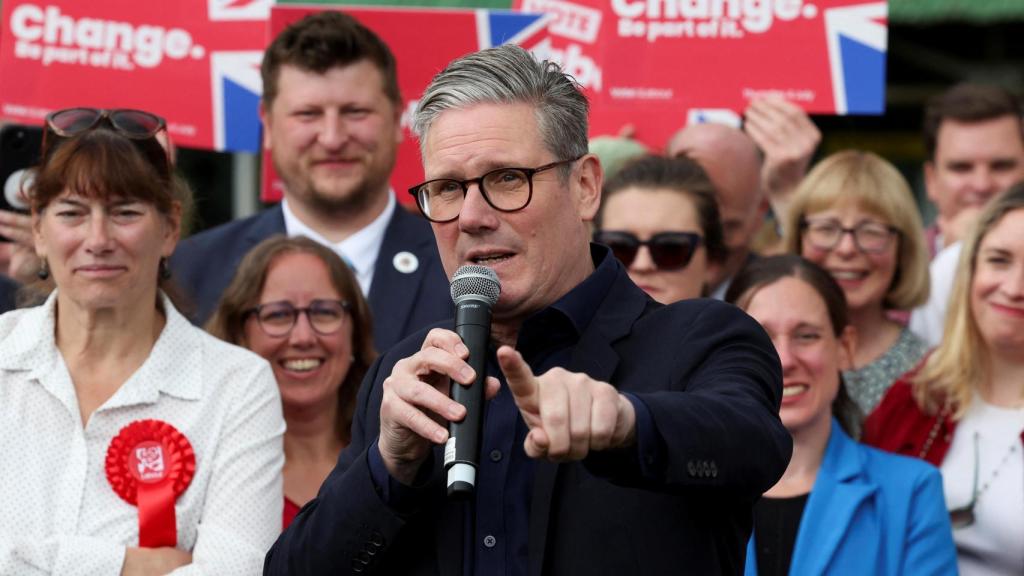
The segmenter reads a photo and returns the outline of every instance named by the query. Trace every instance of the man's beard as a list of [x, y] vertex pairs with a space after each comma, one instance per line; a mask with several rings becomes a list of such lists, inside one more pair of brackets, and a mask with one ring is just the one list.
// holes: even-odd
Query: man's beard
[[341, 216], [361, 213], [369, 208], [376, 200], [382, 186], [386, 188], [382, 183], [376, 182], [372, 183], [364, 178], [345, 193], [340, 195], [326, 193], [319, 189], [314, 182], [308, 182], [307, 194], [303, 195], [304, 199], [308, 200], [312, 208], [318, 212], [333, 216]]

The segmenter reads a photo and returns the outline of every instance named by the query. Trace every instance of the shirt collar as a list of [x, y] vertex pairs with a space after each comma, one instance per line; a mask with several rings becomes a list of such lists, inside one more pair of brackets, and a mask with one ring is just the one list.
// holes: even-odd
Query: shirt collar
[[560, 318], [568, 321], [568, 325], [575, 332], [574, 336], [578, 338], [589, 325], [601, 303], [615, 280], [617, 273], [617, 262], [610, 254], [610, 250], [602, 245], [590, 243], [590, 253], [595, 269], [589, 276], [550, 306], [534, 314], [524, 322], [522, 333], [532, 333], [531, 326], [542, 325], [551, 326], [553, 322], [565, 323], [554, 318]]
[[302, 222], [291, 209], [287, 197], [281, 201], [287, 236], [305, 236], [332, 249], [341, 256], [355, 273], [364, 293], [367, 294], [372, 280], [374, 268], [387, 227], [397, 206], [393, 191], [389, 190], [387, 204], [382, 212], [369, 224], [340, 242], [332, 242]]
[[[197, 368], [204, 362], [201, 339], [209, 336], [191, 325], [175, 308], [167, 296], [161, 293], [160, 298], [166, 318], [166, 323], [145, 362], [125, 383], [129, 388], [118, 394], [118, 405], [153, 402], [163, 393], [187, 400], [198, 400], [202, 393], [202, 370]], [[59, 352], [55, 343], [55, 315], [57, 293], [56, 289], [42, 305], [16, 312], [19, 316], [16, 323], [6, 336], [0, 339], [0, 349], [10, 352], [0, 356], [0, 369], [29, 372], [28, 377], [50, 382], [55, 380], [47, 377], [62, 364], [58, 362]]]

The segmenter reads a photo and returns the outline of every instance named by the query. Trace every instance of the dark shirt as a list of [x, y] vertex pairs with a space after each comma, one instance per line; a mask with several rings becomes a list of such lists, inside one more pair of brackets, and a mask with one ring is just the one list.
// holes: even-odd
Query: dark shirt
[[19, 287], [18, 283], [12, 279], [4, 275], [0, 274], [0, 314], [16, 308], [16, 293]]
[[[463, 560], [467, 575], [493, 575], [526, 576], [528, 566], [528, 528], [533, 479], [533, 462], [525, 453], [523, 446], [528, 429], [517, 408], [496, 360], [496, 347], [488, 350], [487, 373], [500, 379], [501, 388], [485, 409], [484, 426], [476, 484], [475, 506], [467, 507], [467, 525], [476, 527], [466, 537]], [[516, 346], [537, 377], [552, 368], [569, 365], [572, 351], [615, 279], [616, 267], [606, 248], [592, 244], [590, 253], [595, 264], [595, 272], [555, 303], [526, 319], [519, 331]], [[393, 506], [409, 499], [408, 489], [389, 477], [375, 443], [368, 453], [372, 478], [378, 487], [388, 486], [383, 492], [385, 501]], [[638, 451], [658, 446], [649, 411], [637, 397], [627, 394], [637, 413]]]
[[762, 497], [754, 507], [754, 536], [756, 547], [758, 576], [788, 576], [801, 519], [810, 493], [788, 498], [772, 498]]

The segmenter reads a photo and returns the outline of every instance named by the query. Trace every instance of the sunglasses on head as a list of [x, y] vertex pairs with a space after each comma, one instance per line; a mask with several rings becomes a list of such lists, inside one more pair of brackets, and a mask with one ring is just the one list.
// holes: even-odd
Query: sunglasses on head
[[594, 241], [609, 247], [614, 255], [627, 268], [631, 266], [641, 246], [646, 246], [653, 262], [659, 270], [678, 270], [686, 267], [690, 262], [694, 254], [702, 242], [702, 237], [698, 234], [690, 232], [662, 232], [652, 235], [650, 239], [642, 241], [632, 233], [620, 231], [599, 231], [594, 236]]
[[169, 152], [156, 138], [157, 134], [166, 129], [166, 121], [161, 117], [145, 111], [128, 109], [71, 108], [55, 111], [46, 116], [44, 137], [42, 149], [42, 159], [44, 163], [61, 142], [96, 129], [109, 129], [137, 143], [146, 156], [158, 169], [163, 176], [170, 175], [170, 163]]

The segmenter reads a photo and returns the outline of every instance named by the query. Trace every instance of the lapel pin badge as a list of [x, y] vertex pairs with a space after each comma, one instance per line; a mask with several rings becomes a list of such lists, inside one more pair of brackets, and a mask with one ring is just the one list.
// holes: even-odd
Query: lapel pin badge
[[393, 260], [393, 264], [396, 270], [405, 274], [410, 274], [414, 272], [418, 269], [419, 263], [418, 259], [413, 253], [406, 251], [401, 251], [394, 256]]

